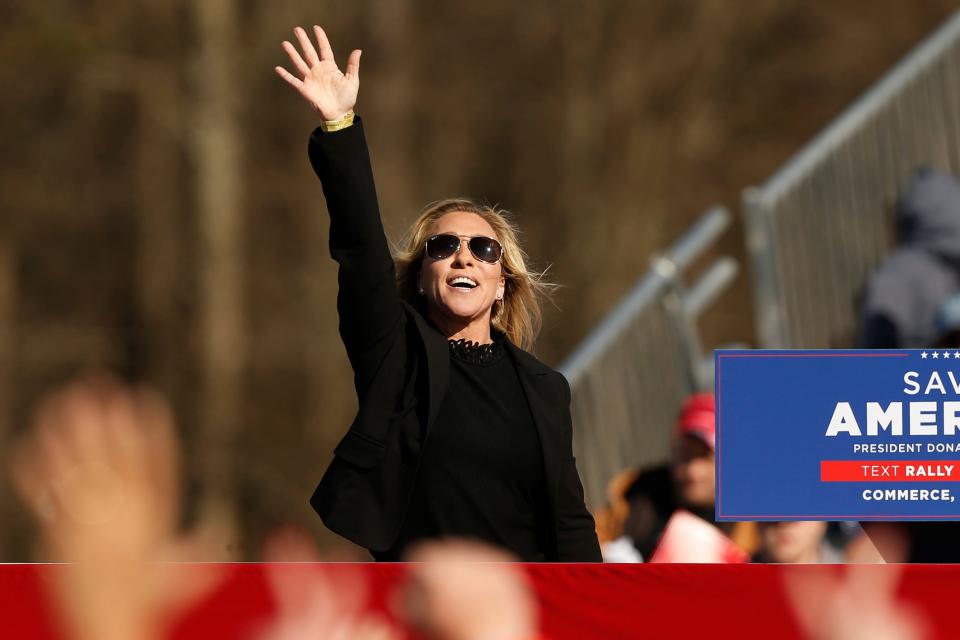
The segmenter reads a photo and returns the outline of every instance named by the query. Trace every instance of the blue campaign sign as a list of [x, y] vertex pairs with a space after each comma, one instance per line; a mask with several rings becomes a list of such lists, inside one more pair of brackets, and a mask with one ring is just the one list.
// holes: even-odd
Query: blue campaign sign
[[717, 399], [716, 517], [723, 520], [960, 520], [960, 381], [960, 349], [879, 351], [849, 350], [781, 351], [718, 350], [715, 354], [715, 379]]

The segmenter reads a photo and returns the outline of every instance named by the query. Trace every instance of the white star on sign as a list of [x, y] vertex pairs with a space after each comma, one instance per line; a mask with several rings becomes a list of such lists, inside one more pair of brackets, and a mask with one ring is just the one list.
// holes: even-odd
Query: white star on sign
[[950, 356], [949, 352], [945, 351], [944, 353], [943, 351], [943, 357], [944, 359], [948, 359]]
[[920, 354], [922, 359], [927, 359], [928, 355], [928, 353], [924, 351]]
[[932, 356], [934, 359], [938, 359], [939, 357], [939, 352], [934, 352], [933, 351]]
[[960, 359], [960, 351], [956, 351], [953, 356], [955, 360], [956, 359]]

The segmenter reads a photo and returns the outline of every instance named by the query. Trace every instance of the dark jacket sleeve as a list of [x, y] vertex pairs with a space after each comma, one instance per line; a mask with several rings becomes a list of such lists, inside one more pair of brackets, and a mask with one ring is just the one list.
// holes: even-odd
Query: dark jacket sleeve
[[567, 416], [569, 436], [565, 443], [564, 458], [561, 471], [559, 492], [557, 503], [558, 560], [562, 562], [603, 562], [596, 531], [594, 519], [586, 507], [583, 490], [572, 449], [572, 428], [569, 408], [571, 399], [569, 384], [561, 374]]
[[327, 133], [318, 128], [311, 135], [308, 148], [310, 161], [322, 185], [330, 217], [329, 245], [332, 258], [339, 264], [337, 308], [340, 320], [340, 333], [353, 368], [358, 394], [362, 397], [387, 350], [402, 331], [402, 307], [396, 286], [395, 269], [381, 222], [373, 176], [361, 120], [357, 118], [352, 126], [336, 132]]

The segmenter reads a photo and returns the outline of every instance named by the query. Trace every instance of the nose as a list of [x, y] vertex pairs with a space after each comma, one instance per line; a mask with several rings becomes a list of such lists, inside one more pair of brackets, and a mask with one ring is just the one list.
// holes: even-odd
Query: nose
[[466, 266], [472, 264], [473, 257], [469, 249], [469, 238], [460, 238], [460, 244], [458, 250], [454, 253], [453, 258], [452, 266]]

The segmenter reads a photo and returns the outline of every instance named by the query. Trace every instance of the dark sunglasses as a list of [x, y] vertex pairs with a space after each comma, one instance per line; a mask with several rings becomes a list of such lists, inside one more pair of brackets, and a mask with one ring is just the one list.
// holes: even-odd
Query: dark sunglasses
[[483, 236], [459, 236], [452, 234], [441, 234], [430, 237], [425, 244], [425, 249], [428, 257], [435, 260], [439, 260], [447, 258], [459, 251], [463, 237], [468, 239], [468, 247], [472, 255], [477, 259], [485, 263], [494, 264], [500, 260], [503, 254], [503, 248], [497, 240]]

